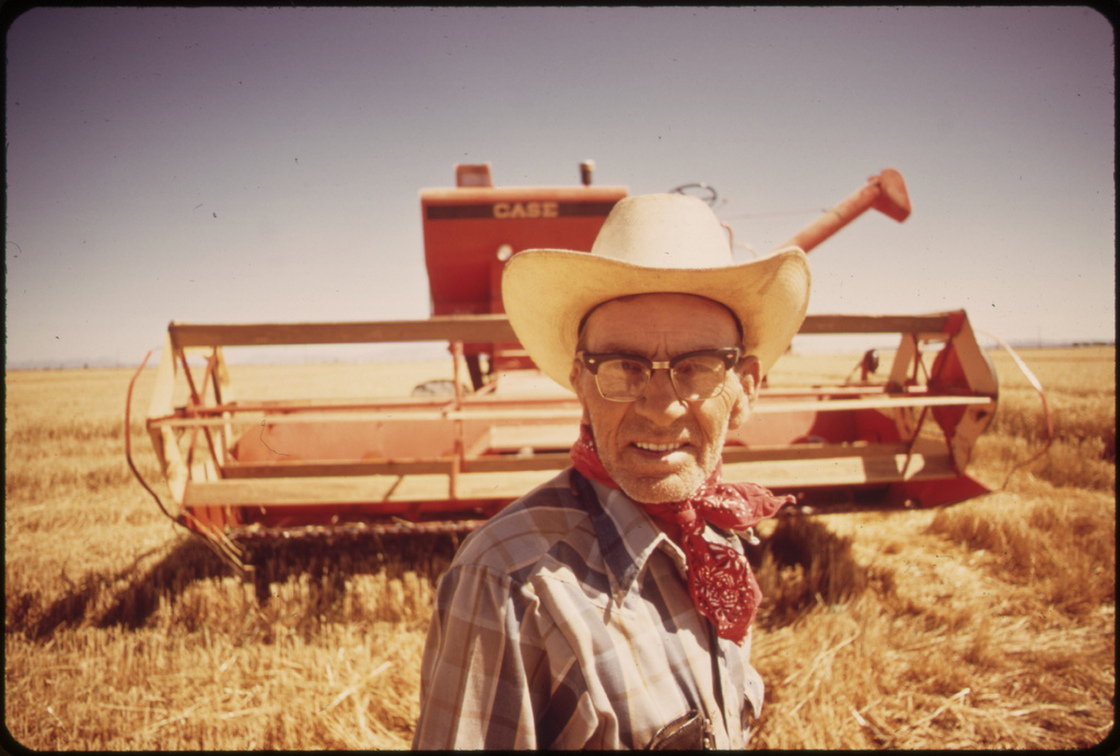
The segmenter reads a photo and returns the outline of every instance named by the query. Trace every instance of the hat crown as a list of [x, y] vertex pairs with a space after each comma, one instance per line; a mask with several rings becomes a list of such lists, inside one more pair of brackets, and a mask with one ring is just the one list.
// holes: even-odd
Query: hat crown
[[655, 194], [628, 197], [619, 201], [613, 209], [592, 246], [591, 254], [645, 267], [671, 269], [691, 269], [724, 267], [733, 264], [729, 235], [707, 204], [698, 198], [680, 194]]

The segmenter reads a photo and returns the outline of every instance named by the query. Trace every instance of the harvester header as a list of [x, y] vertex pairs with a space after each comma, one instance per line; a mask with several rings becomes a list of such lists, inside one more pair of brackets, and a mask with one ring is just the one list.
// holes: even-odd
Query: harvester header
[[[583, 164], [581, 185], [558, 187], [493, 187], [488, 164], [456, 166], [456, 187], [421, 190], [420, 204], [432, 313], [427, 320], [335, 323], [170, 324], [146, 423], [173, 500], [167, 514], [219, 547], [234, 562], [244, 559], [246, 542], [315, 534], [467, 531], [569, 464], [568, 451], [578, 435], [581, 410], [573, 394], [544, 378], [521, 348], [503, 312], [500, 290], [502, 267], [511, 256], [528, 247], [589, 250], [611, 207], [628, 193], [624, 187], [592, 186], [590, 162]], [[869, 351], [857, 366], [860, 377], [841, 382], [775, 380], [763, 386], [751, 420], [727, 438], [723, 469], [726, 480], [755, 482], [798, 498], [790, 514], [943, 506], [987, 492], [967, 471], [973, 445], [990, 421], [996, 407], [997, 381], [963, 311], [918, 315], [808, 315], [801, 334], [896, 334], [899, 343], [884, 377], [877, 377], [877, 355]], [[228, 346], [434, 341], [447, 343], [454, 380], [422, 384], [409, 396], [326, 399], [266, 399], [241, 394], [233, 384], [223, 351]], [[792, 239], [808, 250], [872, 207], [901, 222], [910, 211], [902, 175], [887, 169]]]

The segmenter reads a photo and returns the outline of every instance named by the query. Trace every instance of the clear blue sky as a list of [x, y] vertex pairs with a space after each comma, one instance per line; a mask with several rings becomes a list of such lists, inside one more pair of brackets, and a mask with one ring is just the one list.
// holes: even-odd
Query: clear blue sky
[[535, 9], [219, 9], [37, 8], [17, 18], [7, 32], [7, 364], [116, 360], [128, 366], [161, 343], [168, 321], [238, 322], [423, 318], [429, 314], [418, 201], [420, 188], [452, 185], [455, 162], [492, 162], [495, 182], [504, 185], [577, 184], [580, 160], [597, 161], [596, 183], [627, 185], [632, 193], [659, 192], [693, 180], [715, 185], [737, 240], [766, 253], [886, 166], [904, 174], [915, 210], [901, 226], [872, 212], [810, 254], [814, 277], [810, 313], [923, 313], [965, 307], [976, 327], [1014, 341], [1113, 339], [1115, 318], [1114, 32], [1104, 17], [1088, 8], [937, 8]]

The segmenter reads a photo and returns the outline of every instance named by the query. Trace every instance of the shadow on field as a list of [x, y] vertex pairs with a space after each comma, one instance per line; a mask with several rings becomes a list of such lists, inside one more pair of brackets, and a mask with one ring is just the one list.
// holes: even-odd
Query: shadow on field
[[61, 627], [93, 626], [100, 629], [116, 626], [134, 630], [144, 626], [164, 601], [172, 605], [189, 586], [207, 580], [234, 578], [253, 583], [258, 602], [266, 605], [272, 595], [271, 585], [306, 576], [314, 586], [328, 586], [333, 594], [345, 593], [347, 579], [353, 575], [383, 573], [391, 579], [410, 572], [436, 579], [450, 562], [459, 542], [451, 535], [398, 536], [378, 538], [374, 535], [340, 540], [304, 542], [296, 540], [254, 545], [251, 555], [255, 569], [247, 577], [219, 558], [199, 537], [184, 537], [153, 565], [142, 570], [138, 564], [152, 554], [141, 555], [130, 567], [115, 573], [89, 572], [77, 584], [63, 575], [67, 588], [61, 596], [47, 602], [39, 589], [6, 595], [6, 632], [23, 632], [29, 639], [45, 639]]
[[867, 570], [852, 557], [852, 539], [833, 533], [822, 520], [799, 516], [779, 517], [773, 533], [758, 546], [747, 548], [747, 553], [754, 569], [764, 597], [757, 621], [762, 627], [775, 628], [789, 625], [806, 612], [819, 605], [833, 605], [843, 603], [857, 597], [865, 591], [868, 585]]
[[[198, 537], [181, 538], [157, 562], [143, 569], [138, 565], [153, 554], [140, 555], [132, 566], [115, 573], [89, 572], [76, 583], [63, 576], [68, 588], [61, 595], [47, 602], [39, 589], [6, 595], [6, 631], [22, 632], [31, 639], [45, 639], [61, 627], [121, 627], [134, 630], [145, 626], [162, 604], [174, 606], [188, 588], [201, 582], [233, 578], [252, 583], [258, 606], [265, 608], [278, 593], [277, 586], [292, 580], [305, 580], [308, 586], [307, 609], [311, 614], [327, 613], [346, 593], [350, 576], [379, 573], [392, 580], [410, 572], [433, 583], [448, 566], [458, 546], [458, 539], [450, 535], [379, 536], [367, 534], [327, 540], [282, 540], [252, 544], [249, 553], [254, 570], [246, 577], [224, 562]], [[869, 584], [866, 570], [853, 559], [850, 539], [832, 533], [822, 521], [803, 517], [780, 518], [772, 534], [759, 546], [747, 548], [765, 598], [757, 622], [770, 629], [788, 625], [815, 606], [840, 604], [861, 594]]]
[[408, 571], [429, 578], [433, 584], [449, 565], [459, 545], [459, 537], [447, 534], [416, 534], [387, 536], [372, 533], [357, 535], [339, 535], [328, 540], [300, 539], [268, 541], [253, 545], [250, 556], [256, 570], [252, 578], [258, 602], [267, 603], [272, 596], [271, 585], [306, 575], [312, 582], [332, 586], [339, 595], [344, 591], [346, 578], [358, 574], [384, 574], [390, 578], [398, 578]]
[[6, 631], [24, 632], [31, 639], [43, 639], [61, 627], [74, 627], [84, 624], [100, 627], [121, 625], [132, 628], [141, 626], [157, 607], [162, 596], [172, 595], [194, 581], [233, 574], [232, 569], [223, 563], [197, 538], [186, 538], [176, 543], [165, 556], [145, 571], [138, 565], [153, 552], [139, 556], [129, 567], [117, 572], [88, 572], [76, 583], [63, 574], [62, 579], [67, 586], [62, 595], [47, 603], [39, 588], [6, 597]]

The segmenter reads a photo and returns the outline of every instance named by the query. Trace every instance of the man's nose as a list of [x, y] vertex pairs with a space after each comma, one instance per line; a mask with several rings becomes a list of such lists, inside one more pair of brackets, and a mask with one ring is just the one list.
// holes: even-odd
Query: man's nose
[[654, 369], [652, 373], [644, 395], [636, 403], [635, 409], [644, 417], [657, 424], [668, 425], [675, 421], [687, 413], [687, 406], [678, 396], [672, 383], [669, 371], [665, 369]]

